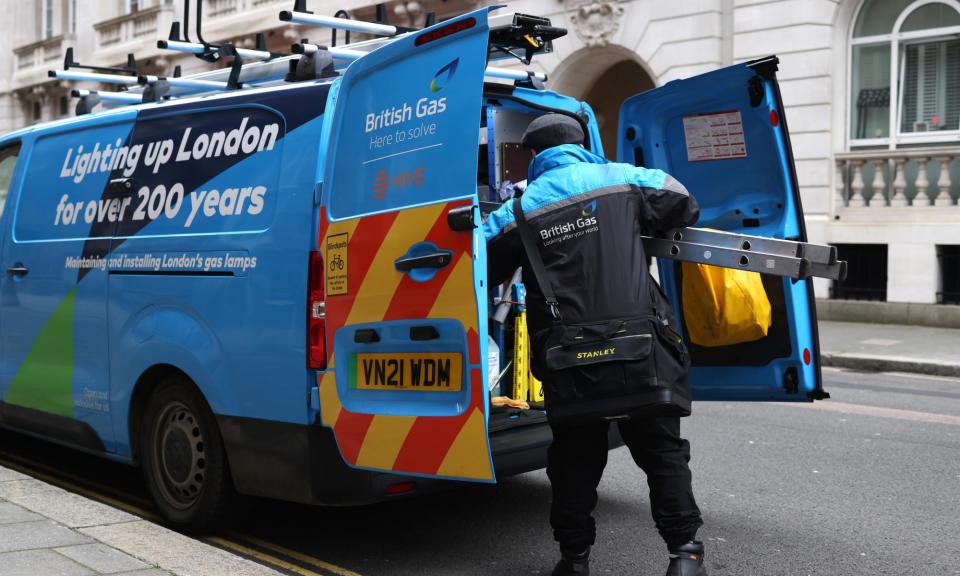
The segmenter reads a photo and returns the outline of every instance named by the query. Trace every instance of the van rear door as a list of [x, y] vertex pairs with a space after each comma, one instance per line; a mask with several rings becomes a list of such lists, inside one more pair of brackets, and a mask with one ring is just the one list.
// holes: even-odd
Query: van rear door
[[[664, 170], [682, 182], [701, 204], [701, 216], [696, 226], [760, 236], [806, 241], [806, 232], [787, 126], [776, 77], [778, 59], [770, 57], [670, 83], [627, 99], [621, 107], [618, 137], [619, 161]], [[695, 399], [808, 401], [825, 397], [821, 384], [818, 340], [812, 280], [794, 282], [786, 278], [764, 275], [763, 282], [773, 310], [773, 322], [767, 336], [757, 341], [729, 346], [709, 347], [690, 345], [693, 365], [692, 378]], [[671, 261], [659, 261], [660, 283], [681, 319], [683, 311], [681, 265]]]
[[344, 461], [353, 467], [413, 475], [485, 482], [494, 481], [487, 431], [488, 395], [485, 383], [486, 328], [485, 257], [483, 238], [476, 227], [478, 141], [482, 90], [488, 40], [487, 9], [482, 9], [395, 40], [353, 63], [331, 91], [327, 109], [332, 111], [323, 181], [323, 199], [317, 249], [325, 255], [328, 368], [318, 376], [322, 424], [332, 429]]

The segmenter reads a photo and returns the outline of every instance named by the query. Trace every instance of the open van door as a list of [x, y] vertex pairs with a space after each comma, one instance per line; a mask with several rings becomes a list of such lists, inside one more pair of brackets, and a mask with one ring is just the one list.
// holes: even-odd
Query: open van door
[[[627, 99], [621, 107], [618, 137], [619, 161], [666, 171], [683, 183], [702, 206], [698, 227], [805, 242], [807, 238], [790, 141], [776, 77], [778, 58], [769, 57], [670, 83]], [[773, 321], [767, 336], [759, 340], [730, 346], [706, 347], [691, 344], [693, 398], [704, 400], [755, 400], [808, 401], [829, 397], [822, 391], [817, 329], [812, 280], [798, 281], [764, 274], [763, 283], [772, 306]], [[683, 324], [682, 269], [679, 262], [659, 261], [660, 282]]]
[[323, 179], [323, 203], [317, 249], [324, 257], [328, 367], [318, 378], [322, 424], [332, 429], [343, 460], [352, 467], [420, 476], [487, 482], [495, 481], [487, 432], [486, 346], [485, 245], [476, 224], [478, 141], [483, 81], [488, 45], [487, 9], [482, 9], [397, 39], [354, 62], [333, 88], [326, 108], [331, 114]]

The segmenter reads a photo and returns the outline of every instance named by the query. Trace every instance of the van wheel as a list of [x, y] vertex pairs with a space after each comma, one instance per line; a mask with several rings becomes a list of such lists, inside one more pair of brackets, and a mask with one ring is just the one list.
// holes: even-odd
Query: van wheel
[[204, 530], [214, 524], [225, 510], [232, 492], [225, 453], [217, 424], [205, 401], [184, 376], [174, 376], [166, 379], [150, 398], [143, 421], [140, 438], [140, 450], [145, 480], [153, 500], [163, 518], [173, 527], [194, 531]]

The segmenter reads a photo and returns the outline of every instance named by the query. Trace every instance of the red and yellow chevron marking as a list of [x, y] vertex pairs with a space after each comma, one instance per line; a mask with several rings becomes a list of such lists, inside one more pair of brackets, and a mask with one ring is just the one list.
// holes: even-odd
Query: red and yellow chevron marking
[[[460, 201], [409, 209], [347, 221], [328, 223], [322, 211], [318, 238], [322, 250], [328, 236], [348, 232], [348, 294], [327, 297], [327, 342], [333, 344], [335, 331], [343, 326], [360, 323], [419, 318], [455, 318], [466, 328], [471, 364], [479, 364], [478, 313], [474, 296], [472, 235], [450, 230], [446, 220], [448, 209], [470, 203]], [[353, 413], [343, 407], [337, 390], [334, 370], [319, 376], [322, 423], [333, 429], [341, 455], [350, 465], [398, 472], [492, 481], [493, 475], [488, 449], [487, 429], [483, 410], [486, 390], [480, 369], [470, 368], [469, 373], [471, 396], [468, 408], [458, 416], [402, 416]], [[414, 243], [428, 241], [455, 252], [451, 264], [438, 272], [430, 282], [418, 283], [395, 270], [393, 261]], [[328, 366], [333, 367], [333, 350], [331, 345]]]

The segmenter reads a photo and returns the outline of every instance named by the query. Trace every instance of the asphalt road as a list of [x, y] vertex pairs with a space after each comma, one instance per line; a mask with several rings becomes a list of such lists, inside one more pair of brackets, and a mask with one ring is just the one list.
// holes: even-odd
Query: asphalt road
[[[793, 576], [960, 575], [960, 380], [895, 374], [869, 374], [827, 369], [823, 376], [833, 399], [811, 405], [699, 403], [682, 426], [693, 447], [694, 486], [706, 522], [699, 535], [707, 544], [707, 561], [711, 576]], [[234, 528], [365, 576], [482, 575], [549, 574], [557, 552], [547, 522], [550, 489], [543, 471], [503, 480], [497, 486], [471, 486], [449, 492], [377, 506], [347, 509], [313, 508], [255, 499], [240, 500]], [[613, 451], [600, 490], [598, 541], [593, 553], [593, 574], [662, 575], [666, 566], [666, 551], [650, 520], [645, 480], [624, 449]], [[70, 465], [61, 448], [39, 449], [33, 443], [12, 442], [6, 433], [0, 441], [45, 463], [78, 468], [72, 472], [115, 485], [117, 491], [142, 493], [135, 473], [123, 466], [81, 459]]]
[[[825, 386], [833, 399], [812, 405], [701, 403], [684, 423], [684, 434], [692, 442], [695, 491], [706, 522], [699, 535], [706, 545], [711, 576], [839, 575], [960, 575], [960, 379], [825, 370]], [[367, 576], [548, 574], [557, 555], [547, 522], [550, 489], [545, 473], [537, 472], [505, 480], [499, 486], [466, 488], [455, 492], [364, 509], [338, 510], [306, 509], [257, 503], [243, 521], [244, 529]], [[593, 574], [660, 575], [666, 570], [666, 551], [652, 525], [644, 476], [635, 466], [625, 448], [613, 452], [600, 488], [597, 541], [592, 562]]]

